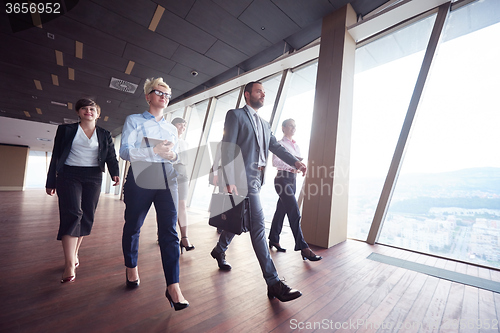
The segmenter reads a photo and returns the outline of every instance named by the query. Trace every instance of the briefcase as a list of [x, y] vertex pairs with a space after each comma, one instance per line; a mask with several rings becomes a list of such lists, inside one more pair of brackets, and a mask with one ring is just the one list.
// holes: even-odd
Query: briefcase
[[249, 201], [248, 197], [241, 196], [225, 193], [213, 193], [210, 208], [210, 212], [209, 225], [239, 235], [250, 230], [250, 214]]

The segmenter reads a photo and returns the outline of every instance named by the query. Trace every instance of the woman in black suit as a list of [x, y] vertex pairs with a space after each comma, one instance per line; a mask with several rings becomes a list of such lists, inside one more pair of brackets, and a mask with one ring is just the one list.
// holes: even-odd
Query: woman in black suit
[[91, 99], [81, 99], [75, 104], [75, 109], [80, 119], [80, 123], [60, 125], [57, 130], [46, 184], [46, 193], [52, 196], [57, 192], [59, 203], [60, 223], [57, 239], [62, 241], [63, 250], [65, 258], [65, 267], [60, 283], [75, 282], [75, 269], [79, 266], [78, 251], [84, 237], [90, 234], [101, 189], [102, 177], [106, 164], [116, 187], [119, 183], [119, 169], [114, 147], [110, 132], [95, 125], [100, 115], [100, 107]]

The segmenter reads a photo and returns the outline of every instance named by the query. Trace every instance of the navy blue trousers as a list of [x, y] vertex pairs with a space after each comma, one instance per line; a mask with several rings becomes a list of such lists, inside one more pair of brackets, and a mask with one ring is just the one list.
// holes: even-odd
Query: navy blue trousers
[[308, 244], [305, 242], [300, 225], [300, 220], [301, 218], [299, 206], [295, 197], [296, 189], [296, 174], [280, 170], [274, 180], [275, 189], [279, 196], [275, 213], [272, 222], [269, 237], [270, 242], [279, 243], [279, 236], [282, 230], [285, 215], [288, 215], [289, 222], [295, 241], [295, 251], [308, 248]]
[[124, 188], [124, 201], [126, 205], [125, 214], [125, 223], [123, 228], [122, 245], [123, 253], [126, 267], [132, 268], [137, 267], [140, 230], [144, 222], [146, 216], [152, 204], [154, 204], [157, 216], [158, 232], [158, 240], [160, 249], [163, 268], [167, 285], [173, 284], [179, 282], [179, 260], [180, 252], [178, 235], [176, 230], [178, 197], [177, 190], [177, 182], [175, 178], [165, 182], [166, 189], [154, 189], [144, 188], [137, 185], [133, 175], [132, 168], [130, 168]]

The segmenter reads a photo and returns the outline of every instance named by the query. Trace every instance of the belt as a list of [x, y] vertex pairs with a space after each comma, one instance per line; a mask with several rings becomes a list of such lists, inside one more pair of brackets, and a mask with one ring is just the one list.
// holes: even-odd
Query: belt
[[278, 170], [277, 176], [280, 177], [291, 177], [295, 178], [296, 177], [296, 173], [283, 170]]

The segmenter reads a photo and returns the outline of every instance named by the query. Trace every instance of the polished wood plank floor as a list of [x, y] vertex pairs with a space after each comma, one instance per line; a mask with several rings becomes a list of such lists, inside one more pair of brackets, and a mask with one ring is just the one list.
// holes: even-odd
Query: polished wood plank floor
[[[156, 238], [156, 229], [154, 209], [148, 216], [141, 233], [139, 267], [142, 285], [136, 290], [125, 289], [125, 272], [121, 250], [121, 231], [123, 223], [124, 204], [115, 195], [101, 195], [93, 233], [84, 240], [80, 253], [80, 262], [75, 283], [63, 284], [59, 282], [63, 267], [61, 243], [55, 240], [58, 226], [57, 198], [47, 196], [43, 190], [27, 190], [23, 192], [0, 192], [0, 221], [2, 229], [0, 236], [0, 332], [271, 332], [310, 331], [370, 332], [499, 332], [500, 295], [495, 293], [433, 277], [366, 259], [370, 253], [374, 252], [493, 280], [500, 281], [500, 272], [379, 245], [372, 246], [351, 239], [329, 249], [313, 249], [325, 258], [319, 262], [303, 261], [298, 252], [294, 252], [291, 230], [284, 228], [281, 245], [289, 249], [286, 253], [271, 252], [279, 273], [289, 285], [302, 291], [304, 296], [294, 301], [285, 303], [267, 300], [266, 287], [248, 235], [236, 237], [227, 253], [227, 258], [234, 268], [229, 272], [221, 272], [209, 254], [218, 239], [215, 229], [207, 225], [206, 213], [190, 211], [190, 240], [197, 248], [180, 256], [181, 288], [192, 306], [178, 313], [171, 309], [164, 295], [165, 285]], [[462, 328], [455, 327], [461, 322]]]

